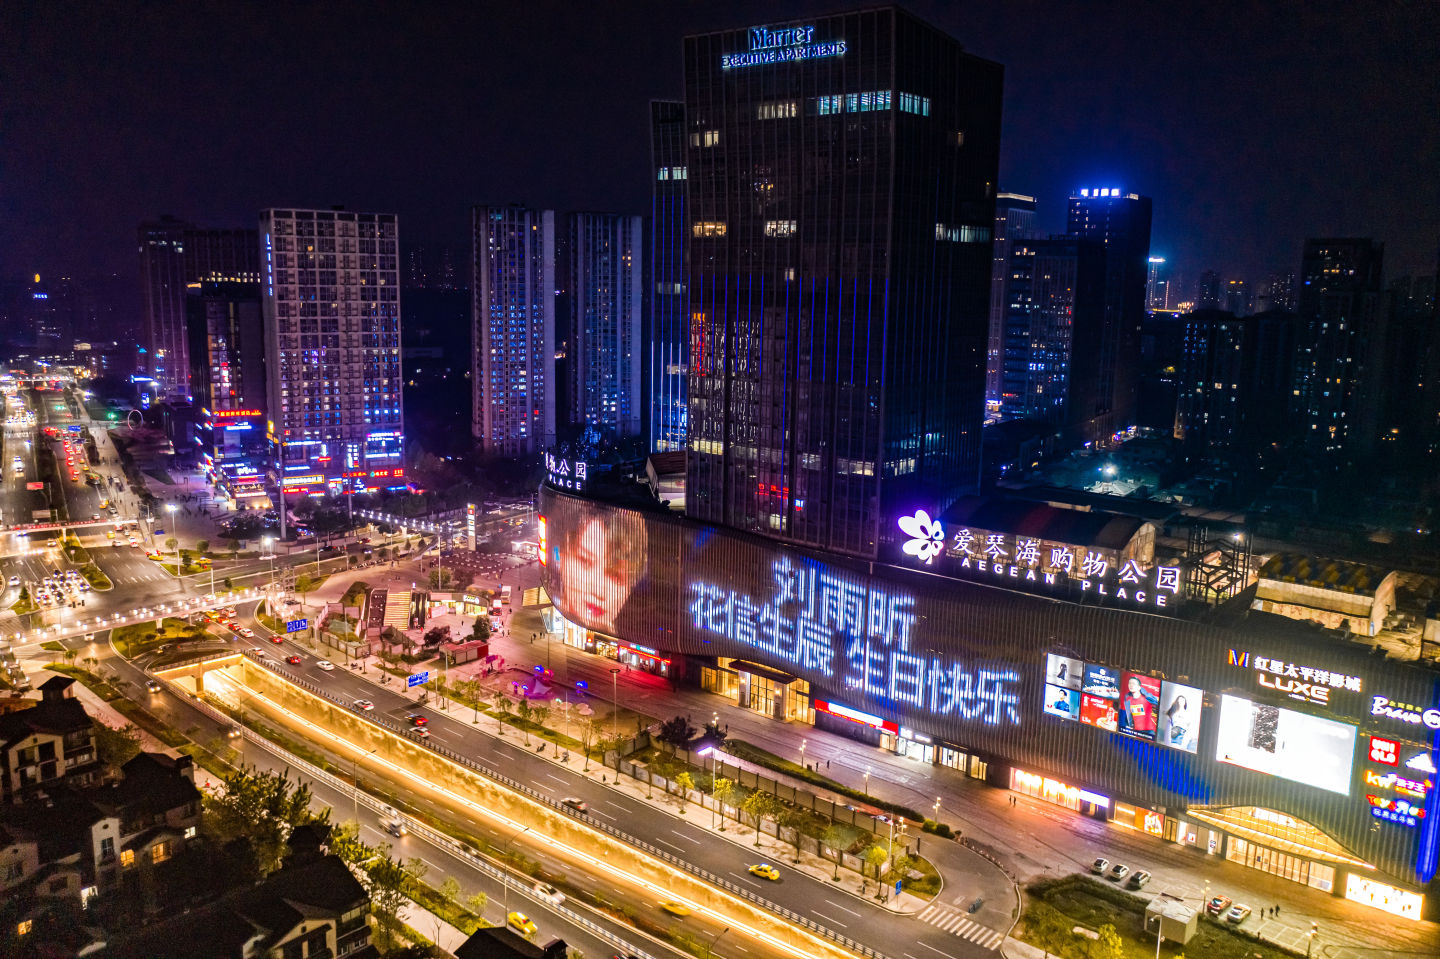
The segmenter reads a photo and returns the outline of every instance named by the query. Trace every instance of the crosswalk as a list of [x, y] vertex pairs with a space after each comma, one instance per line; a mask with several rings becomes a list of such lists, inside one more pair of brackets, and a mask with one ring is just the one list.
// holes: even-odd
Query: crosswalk
[[948, 933], [958, 936], [989, 950], [995, 950], [1004, 940], [1003, 934], [971, 920], [963, 913], [942, 905], [930, 904], [919, 915], [920, 919]]

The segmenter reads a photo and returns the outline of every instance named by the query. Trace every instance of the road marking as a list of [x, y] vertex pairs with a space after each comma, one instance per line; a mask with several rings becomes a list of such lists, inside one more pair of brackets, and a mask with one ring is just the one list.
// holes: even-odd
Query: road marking
[[762, 888], [761, 884], [745, 875], [739, 874], [732, 871], [729, 874], [757, 888]]
[[847, 925], [814, 909], [809, 910], [814, 914], [842, 928], [848, 928]]
[[615, 803], [605, 800], [604, 804], [619, 810], [624, 813], [629, 814], [633, 812], [629, 807], [625, 807]]
[[544, 774], [544, 778], [548, 778], [563, 785], [568, 785], [569, 781], [565, 779], [560, 778], [550, 774]]
[[919, 944], [943, 956], [945, 956], [949, 959], [956, 959], [958, 958], [925, 942], [919, 942]]
[[695, 844], [701, 844], [701, 840], [682, 834], [672, 828], [671, 833]]
[[683, 849], [663, 839], [657, 837], [656, 841], [671, 847], [673, 849], [683, 852]]
[[616, 817], [593, 808], [589, 810], [589, 815], [598, 815], [610, 820], [615, 821]]
[[858, 918], [863, 918], [863, 915], [835, 902], [827, 899], [825, 901], [829, 904]]

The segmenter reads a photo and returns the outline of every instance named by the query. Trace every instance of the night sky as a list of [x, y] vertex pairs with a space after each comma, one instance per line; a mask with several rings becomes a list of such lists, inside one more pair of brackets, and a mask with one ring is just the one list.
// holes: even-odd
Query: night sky
[[[645, 212], [649, 206], [647, 99], [681, 96], [680, 41], [689, 32], [795, 20], [845, 7], [835, 2], [365, 3], [62, 3], [17, 1], [0, 5], [0, 269], [6, 281], [33, 271], [134, 274], [137, 221], [166, 212], [212, 226], [253, 225], [264, 206], [346, 207], [400, 214], [402, 243], [451, 244], [465, 263], [468, 207], [481, 202]], [[1044, 228], [1063, 230], [1065, 198], [1074, 186], [1120, 186], [1155, 199], [1154, 254], [1168, 256], [1185, 276], [1187, 297], [1203, 268], [1262, 284], [1269, 270], [1296, 269], [1304, 236], [1369, 235], [1387, 242], [1386, 276], [1433, 271], [1440, 228], [1440, 5], [1430, 0], [1366, 0], [1360, 3], [917, 2], [907, 6], [1006, 69], [1000, 189], [1038, 195]]]

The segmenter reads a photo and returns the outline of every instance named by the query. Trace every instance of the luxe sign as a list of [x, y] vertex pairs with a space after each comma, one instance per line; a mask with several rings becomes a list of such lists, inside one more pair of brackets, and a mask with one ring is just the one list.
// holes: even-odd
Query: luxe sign
[[721, 63], [722, 69], [843, 56], [848, 47], [845, 40], [814, 43], [815, 26], [806, 26], [777, 28], [757, 27], [749, 29], [750, 48], [748, 52], [722, 55]]
[[1361, 677], [1288, 662], [1275, 658], [1259, 656], [1252, 657], [1249, 652], [1232, 648], [1227, 653], [1228, 665], [1244, 668], [1254, 667], [1256, 683], [1261, 687], [1299, 701], [1325, 706], [1330, 706], [1331, 689], [1360, 693], [1364, 684]]

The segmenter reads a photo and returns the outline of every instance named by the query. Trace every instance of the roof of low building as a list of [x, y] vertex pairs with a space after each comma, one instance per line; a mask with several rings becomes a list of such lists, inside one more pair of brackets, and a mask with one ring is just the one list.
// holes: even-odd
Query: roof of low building
[[39, 700], [32, 707], [11, 712], [0, 713], [0, 744], [6, 744], [23, 739], [35, 733], [61, 734], [90, 728], [91, 720], [78, 698], [51, 698]]
[[1064, 509], [1041, 503], [997, 497], [969, 496], [957, 500], [941, 517], [947, 527], [972, 526], [987, 530], [1075, 545], [1116, 550], [1124, 549], [1145, 525], [1145, 521], [1136, 517], [1100, 511]]
[[1281, 552], [1271, 556], [1259, 571], [1260, 578], [1361, 595], [1373, 595], [1391, 571], [1365, 564], [1317, 557], [1297, 553]]

